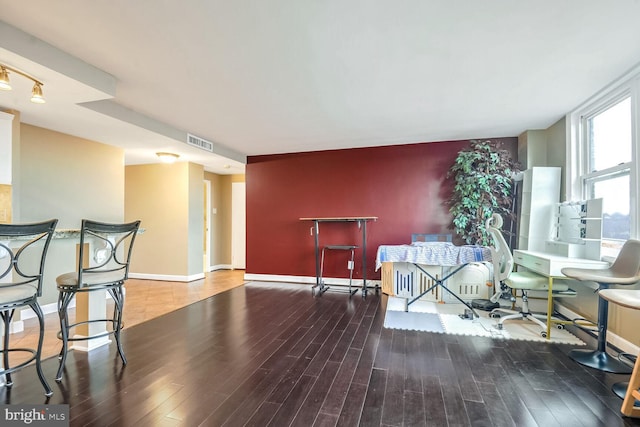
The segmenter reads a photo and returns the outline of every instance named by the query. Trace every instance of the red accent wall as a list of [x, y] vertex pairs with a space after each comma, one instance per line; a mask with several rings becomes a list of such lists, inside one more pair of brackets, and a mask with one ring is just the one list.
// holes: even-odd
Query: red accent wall
[[[314, 238], [310, 233], [313, 222], [298, 220], [302, 217], [378, 216], [378, 220], [367, 225], [367, 279], [380, 279], [380, 272], [374, 272], [376, 251], [379, 245], [410, 243], [412, 233], [451, 233], [448, 209], [444, 202], [450, 196], [452, 181], [446, 179], [446, 174], [460, 150], [468, 147], [469, 140], [404, 145], [250, 157], [246, 166], [247, 232], [246, 273], [315, 277]], [[320, 223], [320, 245], [333, 244], [350, 244], [361, 245], [361, 232], [354, 223]], [[325, 277], [348, 277], [346, 253], [331, 251], [325, 260]], [[354, 277], [362, 278], [362, 252], [360, 247], [356, 252]], [[517, 138], [501, 138], [505, 147], [515, 153], [517, 149]]]

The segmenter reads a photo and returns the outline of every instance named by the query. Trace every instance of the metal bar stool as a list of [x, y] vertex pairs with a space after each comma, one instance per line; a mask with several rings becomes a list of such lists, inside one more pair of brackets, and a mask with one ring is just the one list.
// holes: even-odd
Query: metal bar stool
[[[591, 281], [599, 283], [599, 296], [612, 285], [632, 285], [640, 281], [640, 241], [630, 239], [625, 242], [617, 258], [609, 268], [603, 269], [562, 268], [562, 272], [565, 276], [582, 281]], [[569, 354], [572, 359], [583, 365], [606, 372], [626, 374], [632, 372], [629, 366], [606, 352], [607, 339], [606, 341], [608, 318], [608, 300], [600, 297], [598, 301], [598, 338], [596, 350], [572, 350]]]
[[[318, 295], [320, 295], [329, 289], [330, 287], [324, 284], [323, 277], [324, 266], [325, 252], [327, 250], [333, 250], [350, 251], [350, 259], [348, 260], [349, 278], [348, 292], [350, 296], [354, 295], [358, 289], [352, 289], [352, 285], [354, 264], [354, 253], [358, 246], [354, 245], [327, 245], [322, 248], [321, 259], [320, 274], [319, 291]], [[312, 288], [312, 295], [315, 291], [314, 288], [319, 285], [314, 285]]]
[[[46, 255], [57, 223], [57, 218], [45, 222], [29, 224], [0, 224], [0, 316], [4, 324], [4, 336], [2, 344], [2, 366], [0, 374], [5, 376], [5, 387], [10, 388], [14, 385], [10, 374], [35, 361], [36, 372], [48, 398], [53, 392], [45, 379], [41, 366], [41, 357], [44, 334], [44, 316], [37, 299], [42, 295], [42, 285]], [[37, 316], [39, 329], [38, 343], [36, 349], [10, 347], [10, 328], [15, 310], [29, 306]], [[9, 355], [15, 352], [21, 352], [31, 353], [31, 357], [20, 363], [10, 365]]]
[[[58, 293], [58, 313], [60, 321], [60, 331], [57, 337], [62, 340], [62, 347], [59, 356], [59, 365], [55, 380], [61, 382], [67, 355], [69, 342], [100, 338], [110, 335], [114, 336], [118, 352], [123, 364], [127, 363], [120, 337], [120, 333], [123, 326], [122, 319], [124, 304], [123, 286], [128, 277], [129, 268], [133, 245], [141, 221], [119, 224], [100, 222], [82, 219], [77, 271], [62, 274], [56, 278]], [[77, 293], [98, 292], [105, 293], [109, 293], [114, 302], [113, 316], [105, 319], [91, 319], [70, 323], [68, 315], [69, 305]], [[70, 335], [77, 326], [103, 322], [110, 325], [112, 329], [93, 335]], [[85, 249], [85, 243], [91, 246]]]

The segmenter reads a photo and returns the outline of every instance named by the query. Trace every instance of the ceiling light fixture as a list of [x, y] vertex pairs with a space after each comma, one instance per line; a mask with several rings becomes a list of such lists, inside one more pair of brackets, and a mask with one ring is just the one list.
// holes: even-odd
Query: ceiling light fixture
[[10, 90], [12, 89], [9, 78], [9, 71], [13, 72], [29, 79], [33, 81], [34, 83], [31, 100], [32, 102], [41, 104], [46, 102], [43, 96], [42, 89], [43, 83], [30, 75], [21, 71], [6, 65], [0, 63], [0, 90]]
[[177, 154], [166, 152], [157, 152], [156, 154], [162, 163], [174, 163], [179, 157], [179, 155]]

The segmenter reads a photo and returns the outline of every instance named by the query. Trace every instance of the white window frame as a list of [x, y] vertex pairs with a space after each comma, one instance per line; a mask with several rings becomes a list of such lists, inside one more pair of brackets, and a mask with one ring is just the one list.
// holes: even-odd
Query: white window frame
[[640, 171], [640, 65], [632, 70], [589, 99], [567, 115], [567, 136], [566, 169], [565, 184], [567, 200], [575, 201], [587, 199], [584, 177], [595, 177], [603, 174], [603, 170], [595, 173], [588, 170], [588, 152], [586, 130], [583, 125], [583, 118], [591, 117], [607, 109], [628, 96], [630, 97], [631, 113], [631, 134], [632, 142], [631, 153], [632, 157], [631, 162], [605, 169], [609, 173], [615, 170], [623, 170], [629, 167], [630, 179], [630, 238], [638, 239], [640, 231], [638, 227], [640, 209], [638, 192], [640, 188], [638, 179]]

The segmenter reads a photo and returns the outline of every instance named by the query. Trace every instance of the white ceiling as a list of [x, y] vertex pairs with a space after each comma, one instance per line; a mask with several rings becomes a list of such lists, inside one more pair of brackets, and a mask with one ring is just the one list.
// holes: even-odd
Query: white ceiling
[[[217, 173], [241, 173], [245, 156], [486, 137], [516, 136], [525, 130], [547, 128], [580, 103], [640, 63], [640, 0], [528, 0], [425, 0], [338, 0], [198, 1], [118, 0], [0, 0], [0, 62], [21, 68], [42, 80], [48, 104], [33, 105], [27, 101], [31, 85], [17, 86], [22, 78], [12, 74], [13, 92], [0, 92], [0, 107], [19, 109], [24, 122], [123, 147], [128, 164], [155, 162], [154, 151], [172, 151]], [[182, 143], [187, 131], [215, 143], [217, 156]]]

